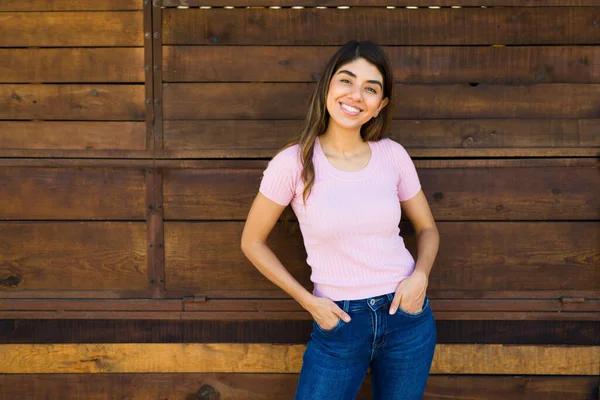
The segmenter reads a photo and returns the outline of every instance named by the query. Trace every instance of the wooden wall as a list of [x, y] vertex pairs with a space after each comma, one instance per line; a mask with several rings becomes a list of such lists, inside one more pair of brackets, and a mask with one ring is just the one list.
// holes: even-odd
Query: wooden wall
[[[297, 131], [323, 65], [338, 46], [351, 39], [371, 39], [388, 50], [397, 80], [398, 97], [391, 137], [403, 144], [413, 157], [442, 238], [428, 291], [438, 328], [438, 342], [426, 399], [589, 399], [598, 398], [600, 363], [600, 173], [600, 0], [360, 0], [158, 0], [4, 1], [0, 2], [0, 249], [0, 399], [291, 399], [311, 327], [311, 316], [253, 268], [238, 249], [241, 229], [267, 160]], [[301, 236], [277, 226], [269, 242], [294, 276], [311, 290]], [[417, 246], [410, 223], [402, 221], [402, 234], [414, 255]], [[369, 399], [368, 376], [358, 398]]]

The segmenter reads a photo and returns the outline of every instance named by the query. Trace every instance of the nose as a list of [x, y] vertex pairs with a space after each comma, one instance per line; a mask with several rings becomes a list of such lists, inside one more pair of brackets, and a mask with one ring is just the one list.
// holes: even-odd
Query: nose
[[351, 89], [349, 94], [348, 97], [354, 101], [361, 101], [362, 99], [362, 91], [360, 87], [356, 87], [356, 86]]

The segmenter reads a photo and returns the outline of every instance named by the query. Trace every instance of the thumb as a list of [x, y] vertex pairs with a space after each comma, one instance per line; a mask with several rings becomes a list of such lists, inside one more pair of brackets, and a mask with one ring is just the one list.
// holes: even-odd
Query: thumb
[[389, 314], [391, 315], [395, 314], [395, 313], [398, 308], [402, 298], [402, 294], [396, 294], [390, 305]]

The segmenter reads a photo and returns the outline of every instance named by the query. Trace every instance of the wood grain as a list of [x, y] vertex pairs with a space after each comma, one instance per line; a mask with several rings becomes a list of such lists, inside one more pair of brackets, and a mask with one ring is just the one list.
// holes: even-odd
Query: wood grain
[[[498, 47], [458, 46], [407, 46], [395, 47], [383, 46], [392, 65], [395, 81], [402, 83], [467, 83], [514, 84], [557, 83], [600, 83], [600, 48], [591, 46], [520, 46]], [[163, 79], [167, 82], [315, 82], [319, 79], [327, 61], [338, 49], [333, 46], [163, 46]]]
[[[597, 224], [590, 222], [442, 222], [437, 223], [441, 238], [440, 248], [429, 283], [429, 290], [596, 290], [598, 278], [597, 266], [600, 255], [597, 244], [600, 240]], [[165, 222], [165, 254], [166, 286], [168, 290], [188, 290], [203, 294], [221, 290], [247, 291], [262, 290], [280, 290], [255, 269], [239, 250], [239, 242], [243, 224], [239, 222]], [[269, 245], [294, 277], [309, 290], [313, 287], [309, 279], [310, 269], [305, 263], [306, 255], [298, 229], [290, 236], [281, 226], [277, 226], [270, 237]], [[406, 224], [400, 227], [407, 246], [412, 254], [416, 254], [416, 239]]]
[[[80, 320], [53, 319], [55, 320], [14, 319], [0, 321], [0, 343], [160, 343], [256, 343], [305, 344], [313, 328], [311, 319], [269, 320], [197, 320], [92, 320], [88, 319]], [[600, 345], [600, 321], [538, 321], [440, 320], [435, 312], [436, 321], [437, 343], [466, 344], [474, 343], [487, 344], [534, 344], [583, 345], [596, 346]], [[147, 304], [155, 303], [160, 304], [165, 300], [145, 300]]]
[[[451, 168], [455, 161], [447, 160], [438, 168], [419, 167], [418, 171], [423, 190], [431, 208], [436, 221], [453, 220], [586, 220], [600, 219], [600, 194], [588, 189], [600, 185], [600, 176], [594, 167], [566, 168], [531, 167], [527, 168], [502, 167], [496, 168]], [[264, 165], [260, 165], [257, 169], [170, 169], [164, 171], [164, 207], [165, 219], [186, 220], [198, 219], [205, 220], [244, 220], [258, 190]]]
[[3, 0], [0, 6], [0, 11], [85, 11], [108, 10], [138, 10], [142, 9], [142, 2], [138, 0], [79, 0], [75, 1], [69, 0], [28, 0], [26, 3], [21, 0]]
[[145, 194], [146, 183], [143, 169], [93, 168], [15, 168], [0, 168], [0, 220], [39, 220], [48, 219], [75, 220], [79, 219], [98, 220], [114, 219], [129, 220], [145, 220], [146, 213]]
[[[0, 344], [0, 371], [7, 373], [157, 373], [163, 372], [184, 373], [299, 373], [305, 345], [233, 344], [150, 344], [129, 343], [125, 344]], [[431, 374], [478, 374], [579, 375], [596, 375], [600, 364], [600, 347], [588, 346], [547, 346], [463, 345], [449, 345], [439, 344], [436, 348]]]
[[30, 222], [19, 223], [0, 223], [0, 242], [4, 243], [4, 249], [0, 254], [0, 291], [57, 290], [145, 290], [148, 286], [146, 244], [146, 229], [142, 222], [50, 222], [46, 223]]
[[139, 83], [144, 82], [144, 48], [70, 48], [58, 49], [30, 48], [28, 49], [0, 49], [0, 82], [5, 83], [26, 83], [30, 82], [59, 83], [97, 82], [110, 83]]
[[142, 12], [123, 11], [107, 12], [66, 12], [58, 11], [56, 12], [1, 12], [0, 17], [0, 24], [3, 28], [0, 38], [0, 47], [80, 47], [103, 46], [143, 46], [143, 17]]
[[[575, 84], [542, 84], [527, 86], [451, 84], [441, 85], [397, 84], [396, 89], [399, 94], [393, 116], [400, 119], [441, 119], [484, 118], [505, 119], [524, 118], [530, 119], [550, 118], [600, 118], [600, 84], [579, 85]], [[280, 120], [304, 118], [315, 85], [311, 83], [176, 83], [164, 85], [164, 119], [271, 119]]]
[[[494, 157], [535, 156], [541, 157], [558, 156], [596, 156], [600, 149], [600, 119], [477, 119], [403, 120], [397, 119], [392, 122], [389, 136], [403, 145], [415, 157]], [[164, 150], [159, 150], [157, 154], [166, 157], [194, 158], [199, 157], [224, 158], [241, 157], [271, 157], [300, 131], [301, 121], [295, 120], [168, 120], [164, 122]]]
[[[162, 373], [129, 374], [125, 373], [113, 374], [96, 373], [92, 374], [0, 374], [0, 384], [3, 388], [0, 399], [5, 400], [36, 398], [42, 398], [50, 400], [79, 400], [83, 394], [87, 400], [110, 400], [121, 398], [136, 400], [156, 399], [185, 400], [196, 398], [197, 391], [202, 387], [211, 386], [222, 400], [264, 400], [293, 398], [298, 380], [298, 374], [194, 373], [188, 374]], [[460, 376], [431, 375], [428, 379], [423, 400], [444, 400], [450, 398], [459, 398], [477, 400], [529, 400], [539, 395], [548, 400], [593, 400], [599, 382], [596, 377], [546, 376], [478, 376], [474, 375]], [[371, 377], [368, 373], [355, 400], [371, 400]]]
[[40, 151], [82, 151], [92, 156], [94, 152], [111, 150], [128, 151], [145, 151], [147, 143], [146, 138], [146, 125], [142, 122], [111, 122], [81, 121], [76, 122], [64, 121], [0, 121], [0, 148], [4, 150], [25, 151], [35, 150]]
[[424, 9], [413, 10], [400, 8], [390, 10], [383, 8], [353, 8], [345, 10], [332, 9], [322, 10], [313, 8], [300, 10], [290, 9], [213, 9], [207, 10], [197, 9], [179, 10], [167, 7], [163, 11], [163, 44], [244, 45], [341, 45], [352, 39], [361, 40], [368, 39], [380, 45], [491, 45], [596, 44], [600, 42], [600, 31], [594, 21], [600, 19], [600, 7], [545, 7], [539, 8], [517, 7], [494, 7], [428, 10]]
[[145, 117], [144, 85], [127, 85], [83, 84], [79, 85], [71, 84], [0, 84], [0, 119], [29, 120], [51, 120], [55, 119], [70, 120], [132, 120], [143, 121]]

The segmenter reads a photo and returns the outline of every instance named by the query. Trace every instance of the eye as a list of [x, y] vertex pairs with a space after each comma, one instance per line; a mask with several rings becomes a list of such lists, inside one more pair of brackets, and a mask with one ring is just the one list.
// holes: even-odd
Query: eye
[[340, 79], [340, 82], [345, 83], [350, 83], [350, 80], [346, 79], [347, 78], [344, 78]]
[[377, 90], [375, 88], [371, 87], [367, 87], [367, 90], [375, 94], [377, 94]]

